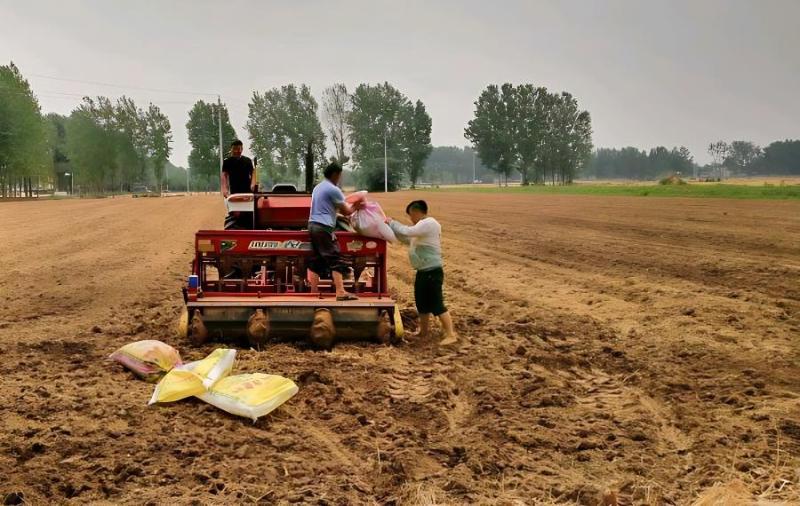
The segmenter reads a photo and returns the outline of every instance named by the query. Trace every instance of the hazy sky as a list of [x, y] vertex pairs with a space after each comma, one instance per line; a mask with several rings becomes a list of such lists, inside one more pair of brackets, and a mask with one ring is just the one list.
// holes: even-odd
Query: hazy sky
[[[572, 92], [592, 115], [596, 147], [686, 145], [701, 163], [709, 159], [704, 149], [711, 140], [749, 139], [764, 145], [772, 140], [800, 137], [800, 0], [694, 1], [389, 1], [130, 1], [0, 0], [0, 62], [14, 61], [31, 82], [45, 112], [70, 113], [83, 95], [132, 96], [141, 107], [153, 100], [168, 114], [174, 129], [173, 163], [185, 166], [190, 147], [185, 132], [188, 109], [196, 99], [215, 96], [136, 90], [142, 88], [220, 94], [230, 109], [236, 132], [247, 143], [245, 124], [250, 93], [293, 82], [309, 84], [317, 97], [328, 84], [341, 81], [352, 87], [361, 82], [391, 82], [413, 100], [422, 99], [433, 119], [433, 145], [466, 145], [462, 131], [473, 113], [473, 102], [487, 83], [524, 82]], [[40, 76], [115, 84], [122, 88], [48, 79]]]

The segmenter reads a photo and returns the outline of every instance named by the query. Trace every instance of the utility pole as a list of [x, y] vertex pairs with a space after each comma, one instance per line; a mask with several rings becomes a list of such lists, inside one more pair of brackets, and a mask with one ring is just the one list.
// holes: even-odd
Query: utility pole
[[189, 167], [187, 167], [186, 170], [186, 192], [188, 196], [190, 193], [190, 176]]
[[387, 145], [387, 132], [385, 129], [384, 134], [384, 174], [385, 190], [384, 188], [385, 193], [388, 193], [388, 176]]
[[[222, 125], [221, 104], [221, 100], [218, 94], [218, 114], [219, 136], [219, 162], [220, 190], [221, 190], [222, 171], [223, 165], [223, 144]], [[188, 175], [188, 169], [187, 172]]]

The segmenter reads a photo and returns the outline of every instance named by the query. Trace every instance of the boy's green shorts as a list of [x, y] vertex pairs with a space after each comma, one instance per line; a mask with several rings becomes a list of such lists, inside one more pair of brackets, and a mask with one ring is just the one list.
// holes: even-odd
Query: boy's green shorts
[[414, 289], [416, 306], [419, 314], [431, 314], [438, 316], [448, 311], [447, 310], [444, 303], [443, 288], [444, 273], [442, 267], [428, 270], [416, 272]]

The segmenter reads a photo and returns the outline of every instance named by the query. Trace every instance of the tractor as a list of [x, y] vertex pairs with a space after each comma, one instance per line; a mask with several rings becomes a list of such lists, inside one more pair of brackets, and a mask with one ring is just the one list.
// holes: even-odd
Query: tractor
[[210, 340], [244, 339], [249, 346], [258, 349], [273, 341], [306, 341], [319, 348], [330, 349], [337, 340], [373, 340], [383, 343], [397, 342], [403, 335], [403, 322], [396, 303], [390, 295], [387, 277], [387, 245], [385, 240], [362, 236], [350, 230], [336, 230], [336, 236], [342, 256], [350, 263], [353, 275], [345, 280], [345, 288], [358, 296], [358, 300], [336, 301], [332, 279], [321, 278], [316, 291], [312, 292], [307, 264], [312, 251], [308, 227], [313, 181], [313, 158], [306, 157], [305, 190], [301, 191], [291, 184], [274, 185], [270, 191], [228, 195], [226, 202], [227, 209], [238, 229], [200, 230], [195, 234], [195, 252], [190, 274], [182, 290], [185, 306], [178, 324], [179, 336], [198, 345]]

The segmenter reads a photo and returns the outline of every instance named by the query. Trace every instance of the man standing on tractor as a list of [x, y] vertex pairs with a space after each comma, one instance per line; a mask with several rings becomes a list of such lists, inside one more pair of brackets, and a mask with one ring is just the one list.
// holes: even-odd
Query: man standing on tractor
[[313, 188], [308, 228], [311, 239], [313, 253], [309, 262], [311, 292], [317, 292], [320, 277], [332, 276], [337, 300], [358, 300], [356, 296], [344, 290], [344, 276], [349, 273], [350, 268], [342, 259], [337, 239], [334, 232], [337, 218], [337, 212], [347, 216], [352, 214], [361, 204], [350, 205], [345, 201], [345, 197], [338, 185], [342, 175], [342, 168], [337, 162], [332, 162], [324, 170], [324, 180]]
[[[223, 161], [221, 183], [221, 189], [223, 197], [227, 198], [229, 195], [239, 193], [250, 193], [254, 191], [253, 175], [254, 169], [253, 163], [250, 158], [242, 155], [243, 149], [243, 142], [237, 139], [230, 144], [230, 156]], [[237, 222], [237, 217], [228, 214], [225, 221], [225, 229], [240, 228], [249, 228], [245, 225], [241, 227]]]
[[428, 338], [430, 325], [430, 316], [438, 317], [444, 330], [444, 335], [439, 345], [448, 345], [457, 343], [458, 337], [454, 330], [452, 319], [444, 303], [443, 288], [444, 273], [441, 252], [441, 225], [433, 218], [427, 215], [428, 207], [424, 200], [414, 200], [407, 205], [406, 212], [414, 225], [409, 227], [387, 217], [386, 222], [395, 233], [400, 241], [409, 245], [409, 258], [412, 266], [416, 271], [414, 288], [415, 300], [420, 320], [419, 338]]

